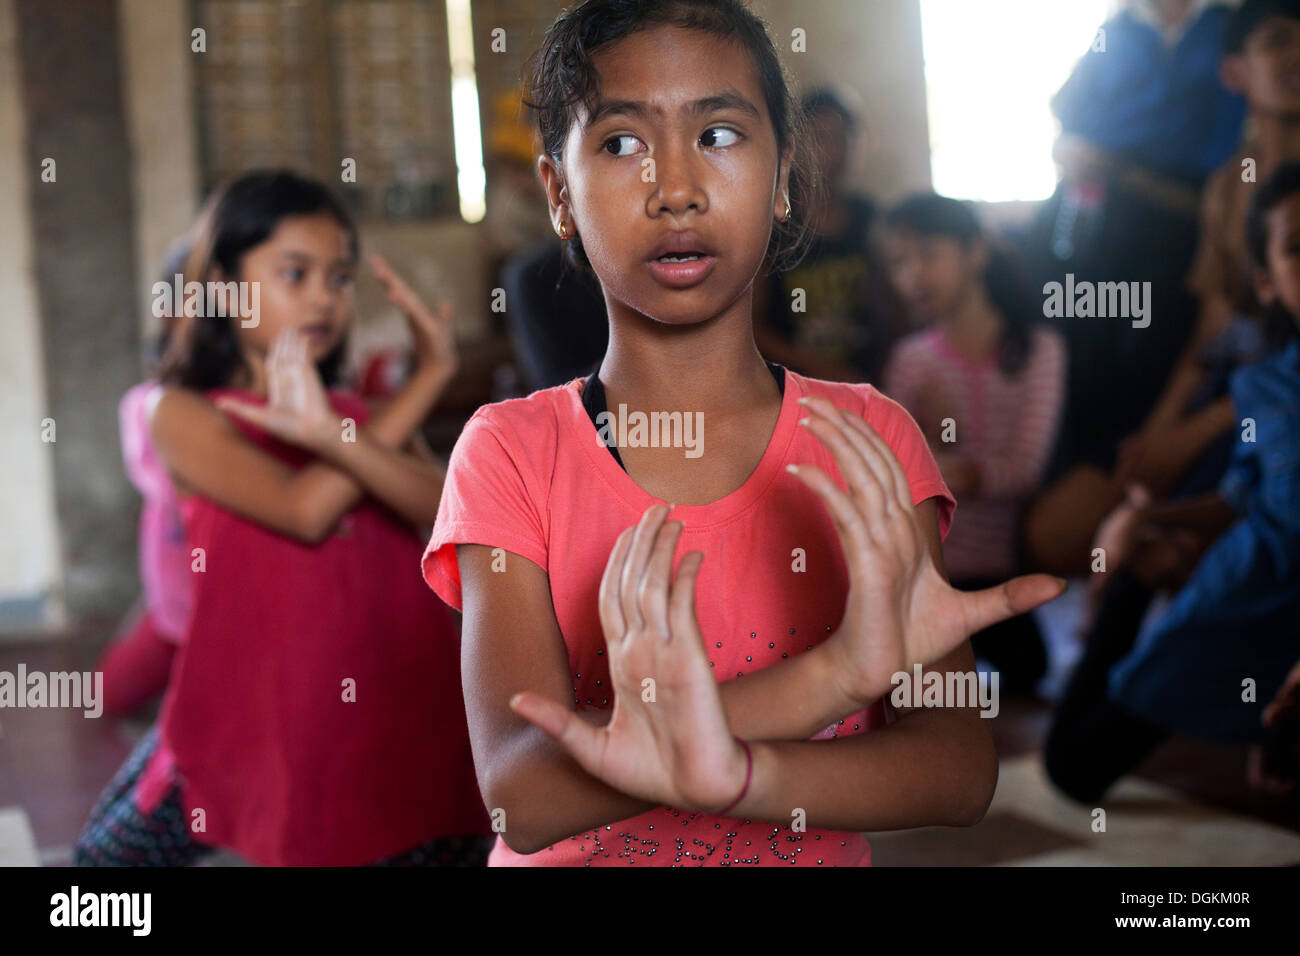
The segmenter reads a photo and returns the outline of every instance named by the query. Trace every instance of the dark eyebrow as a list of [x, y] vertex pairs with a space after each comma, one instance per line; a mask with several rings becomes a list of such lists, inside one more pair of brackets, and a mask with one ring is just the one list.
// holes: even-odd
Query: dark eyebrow
[[[757, 120], [761, 118], [760, 112], [752, 103], [736, 91], [728, 91], [700, 98], [686, 105], [685, 110], [689, 115], [697, 116], [728, 109], [738, 110]], [[625, 100], [604, 100], [599, 102], [584, 125], [584, 129], [588, 129], [602, 119], [612, 115], [625, 115], [643, 118], [658, 111], [642, 101]]]
[[[310, 264], [315, 261], [314, 257], [308, 253], [292, 249], [284, 250], [281, 254], [282, 258]], [[351, 256], [337, 258], [327, 265], [332, 268], [343, 267], [351, 268], [356, 266], [356, 262]]]

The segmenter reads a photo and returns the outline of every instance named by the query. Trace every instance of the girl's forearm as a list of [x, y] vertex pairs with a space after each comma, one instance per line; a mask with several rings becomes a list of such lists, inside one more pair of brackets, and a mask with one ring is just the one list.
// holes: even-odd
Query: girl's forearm
[[367, 432], [360, 432], [352, 442], [332, 442], [321, 449], [322, 458], [346, 472], [361, 488], [418, 527], [431, 527], [435, 520], [446, 473], [437, 463], [423, 460], [377, 442]]
[[1204, 300], [1199, 312], [1196, 325], [1143, 428], [1144, 431], [1173, 426], [1182, 416], [1187, 403], [1206, 377], [1200, 358], [1203, 348], [1228, 321], [1233, 309], [1221, 295], [1211, 295]]
[[379, 444], [395, 449], [402, 447], [420, 426], [445, 390], [450, 380], [449, 373], [434, 368], [423, 368], [417, 370], [392, 399], [371, 417], [364, 429], [367, 435]]
[[863, 708], [865, 704], [851, 699], [840, 691], [830, 644], [824, 643], [780, 663], [720, 684], [719, 690], [729, 726], [734, 734], [743, 738], [800, 741], [805, 740], [837, 721]]
[[1171, 427], [1177, 431], [1173, 454], [1163, 467], [1160, 473], [1174, 477], [1183, 475], [1215, 440], [1233, 427], [1234, 410], [1231, 398], [1223, 397], [1204, 407]]
[[930, 825], [967, 826], [980, 822], [991, 800], [997, 782], [997, 757], [988, 731], [970, 711], [949, 708], [917, 711], [904, 716], [887, 729], [825, 741], [751, 741], [753, 776], [748, 794], [730, 815], [788, 825], [802, 809], [807, 826], [837, 830], [878, 831]]
[[[796, 809], [805, 810], [807, 826], [843, 830], [883, 830], [930, 825], [972, 825], [983, 816], [996, 785], [997, 760], [987, 732], [970, 713], [951, 709], [913, 712], [887, 728], [828, 741], [758, 740], [733, 724], [733, 732], [749, 741], [754, 759], [754, 775], [748, 796], [729, 817], [789, 824]], [[514, 741], [518, 762], [507, 773], [516, 785], [484, 793], [506, 810], [505, 842], [518, 853], [534, 853], [569, 837], [645, 813], [658, 805], [617, 791], [583, 771], [556, 741], [532, 726]]]
[[[506, 773], [518, 785], [517, 796], [500, 798], [520, 809], [514, 814], [507, 808], [507, 820], [518, 820], [515, 834], [505, 833], [507, 843], [519, 852], [534, 852], [570, 836], [653, 810], [656, 805], [615, 790], [587, 773], [551, 737], [531, 726], [522, 729], [514, 752], [528, 756]], [[785, 661], [719, 685], [719, 691], [731, 731], [744, 739], [802, 741], [864, 706], [841, 694], [833, 675], [834, 661], [825, 643]], [[588, 719], [600, 725], [607, 721], [611, 712], [586, 712]]]
[[1161, 428], [1173, 427], [1182, 414], [1186, 404], [1204, 378], [1204, 372], [1195, 360], [1195, 353], [1189, 348], [1176, 366], [1158, 400], [1142, 426], [1142, 430], [1148, 432]]
[[[329, 451], [318, 460], [297, 470], [292, 481], [294, 498], [301, 510], [300, 524], [308, 541], [322, 540], [346, 513], [356, 506], [366, 492], [365, 486], [349, 472], [331, 461], [335, 449], [344, 445], [342, 423], [338, 434], [329, 442]], [[446, 386], [448, 379], [444, 372], [418, 370], [386, 406], [379, 410], [357, 433], [359, 439], [364, 435], [371, 445], [391, 449], [399, 449], [421, 424]], [[440, 497], [442, 474], [438, 475], [438, 493]]]
[[479, 779], [488, 812], [505, 811], [505, 827], [501, 838], [517, 853], [528, 854], [540, 851], [563, 839], [641, 814], [655, 808], [656, 804], [634, 797], [613, 788], [589, 774], [577, 764], [564, 748], [542, 730], [529, 725], [512, 736], [509, 756], [497, 760], [495, 769]]

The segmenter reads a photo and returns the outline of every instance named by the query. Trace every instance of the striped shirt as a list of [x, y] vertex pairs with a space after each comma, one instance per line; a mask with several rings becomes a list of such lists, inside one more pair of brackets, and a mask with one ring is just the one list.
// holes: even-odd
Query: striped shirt
[[[943, 549], [948, 572], [954, 581], [1001, 577], [1017, 572], [1017, 551], [1020, 517], [1025, 502], [1038, 487], [1059, 427], [1066, 376], [1064, 339], [1057, 332], [1042, 326], [1033, 329], [1029, 357], [1019, 376], [1010, 379], [999, 367], [995, 355], [979, 361], [959, 353], [938, 327], [905, 336], [896, 347], [885, 373], [885, 393], [911, 411], [937, 455], [945, 453], [975, 462], [981, 474], [980, 493], [964, 498]], [[944, 419], [953, 420], [946, 437]]]

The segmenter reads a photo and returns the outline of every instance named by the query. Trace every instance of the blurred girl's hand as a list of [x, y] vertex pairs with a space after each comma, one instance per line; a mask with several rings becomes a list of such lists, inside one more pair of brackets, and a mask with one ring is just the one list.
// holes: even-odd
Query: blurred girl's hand
[[452, 303], [448, 300], [440, 301], [436, 312], [431, 313], [422, 300], [393, 270], [381, 256], [375, 254], [370, 257], [370, 265], [375, 276], [385, 287], [389, 300], [399, 308], [407, 318], [414, 341], [414, 355], [417, 370], [432, 371], [450, 379], [457, 371], [459, 359], [454, 335]]
[[826, 399], [815, 395], [802, 401], [813, 415], [802, 421], [831, 451], [846, 485], [845, 492], [821, 470], [811, 465], [790, 466], [792, 471], [823, 500], [838, 531], [849, 574], [849, 592], [842, 624], [828, 642], [838, 656], [844, 694], [865, 706], [889, 691], [894, 674], [941, 659], [981, 629], [1032, 609], [1060, 595], [1065, 582], [1044, 574], [1023, 576], [982, 591], [964, 592], [953, 589], [932, 562], [928, 544], [915, 513], [908, 481], [889, 446], [859, 416], [839, 409]]
[[1095, 597], [1099, 597], [1105, 590], [1114, 573], [1127, 567], [1134, 543], [1136, 530], [1146, 519], [1151, 502], [1150, 494], [1143, 486], [1134, 484], [1126, 489], [1124, 500], [1109, 513], [1099, 526], [1092, 544], [1092, 550], [1101, 549], [1105, 559], [1105, 573], [1092, 574], [1089, 581], [1089, 591]]
[[682, 558], [675, 581], [671, 580], [673, 555], [683, 525], [665, 522], [670, 507], [658, 504], [648, 509], [638, 525], [624, 531], [614, 546], [599, 589], [599, 607], [614, 694], [614, 710], [606, 726], [598, 726], [555, 701], [527, 691], [512, 698], [512, 709], [557, 739], [587, 772], [625, 793], [660, 804], [713, 812], [727, 807], [741, 792], [747, 780], [747, 757], [729, 730], [714, 674], [709, 666], [694, 608], [695, 580], [704, 555], [694, 551]]
[[230, 396], [217, 399], [217, 405], [286, 442], [315, 451], [328, 442], [341, 440], [341, 422], [330, 405], [327, 393], [315, 364], [311, 361], [306, 338], [292, 327], [276, 337], [268, 351], [265, 363], [268, 397], [266, 405], [251, 404]]

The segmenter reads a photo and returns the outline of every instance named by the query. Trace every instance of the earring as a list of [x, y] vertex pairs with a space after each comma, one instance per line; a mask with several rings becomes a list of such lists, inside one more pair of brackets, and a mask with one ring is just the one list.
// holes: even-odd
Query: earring
[[566, 223], [561, 222], [559, 229], [559, 235], [562, 240], [568, 241], [569, 237]]
[[790, 219], [792, 212], [791, 205], [787, 199], [785, 206], [785, 210], [784, 215], [779, 221], [784, 223]]

